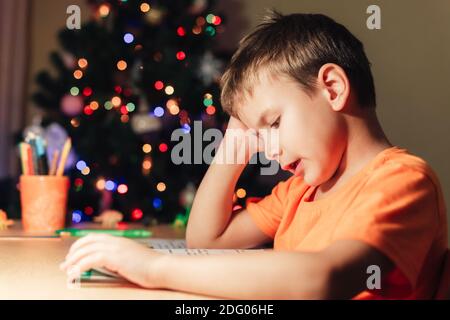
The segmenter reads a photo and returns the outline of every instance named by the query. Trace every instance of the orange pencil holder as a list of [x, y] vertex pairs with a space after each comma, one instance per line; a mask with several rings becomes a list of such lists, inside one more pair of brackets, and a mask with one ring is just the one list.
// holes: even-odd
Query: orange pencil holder
[[64, 228], [65, 224], [68, 192], [70, 183], [68, 177], [62, 176], [51, 176], [21, 175], [19, 184], [23, 227], [25, 231], [34, 232], [52, 232], [56, 230]]

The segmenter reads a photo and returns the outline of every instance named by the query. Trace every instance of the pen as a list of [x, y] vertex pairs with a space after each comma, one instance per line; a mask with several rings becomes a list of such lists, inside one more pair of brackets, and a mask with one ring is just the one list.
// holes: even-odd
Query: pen
[[138, 229], [119, 230], [113, 229], [81, 229], [68, 228], [55, 231], [59, 235], [68, 233], [72, 236], [76, 237], [80, 237], [85, 236], [92, 233], [101, 234], [107, 234], [115, 236], [120, 236], [130, 238], [146, 238], [151, 236], [152, 232], [148, 230]]

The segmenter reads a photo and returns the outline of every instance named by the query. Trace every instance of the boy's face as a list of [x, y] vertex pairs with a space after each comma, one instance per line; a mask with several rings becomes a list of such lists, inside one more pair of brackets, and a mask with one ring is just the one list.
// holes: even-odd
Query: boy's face
[[295, 81], [285, 77], [276, 78], [265, 76], [253, 88], [253, 94], [247, 97], [238, 108], [238, 117], [248, 128], [258, 130], [265, 145], [265, 153], [268, 158], [277, 160], [283, 169], [303, 177], [306, 183], [312, 186], [320, 185], [330, 179], [338, 168], [346, 147], [346, 127], [341, 113], [333, 110], [325, 93], [325, 89], [319, 87], [310, 97]]

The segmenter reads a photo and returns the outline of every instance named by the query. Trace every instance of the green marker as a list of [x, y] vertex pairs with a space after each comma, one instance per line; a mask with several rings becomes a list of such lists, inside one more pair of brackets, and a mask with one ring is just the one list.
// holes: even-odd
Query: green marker
[[151, 237], [152, 233], [150, 230], [136, 229], [121, 230], [113, 229], [83, 229], [67, 228], [65, 229], [57, 230], [55, 234], [59, 235], [67, 233], [74, 237], [82, 237], [92, 233], [101, 234], [108, 234], [113, 236], [117, 236], [131, 238], [146, 238]]

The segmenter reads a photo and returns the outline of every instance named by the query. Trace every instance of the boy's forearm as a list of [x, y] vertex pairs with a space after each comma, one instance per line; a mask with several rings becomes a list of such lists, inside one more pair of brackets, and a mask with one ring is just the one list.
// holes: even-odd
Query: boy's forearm
[[236, 184], [240, 176], [246, 165], [245, 163], [229, 164], [225, 164], [218, 160], [223, 160], [225, 156], [225, 151], [222, 144], [218, 151], [214, 161], [210, 166], [199, 187], [196, 194], [190, 214], [186, 232], [187, 245], [196, 247], [201, 246], [205, 247], [222, 233], [228, 224], [232, 211], [232, 200]]
[[326, 265], [316, 253], [282, 252], [271, 251], [240, 254], [234, 254], [203, 256], [182, 256], [168, 255], [164, 257], [159, 265], [157, 273], [161, 288], [163, 288], [225, 298], [246, 299], [318, 299], [327, 298], [330, 273]]

